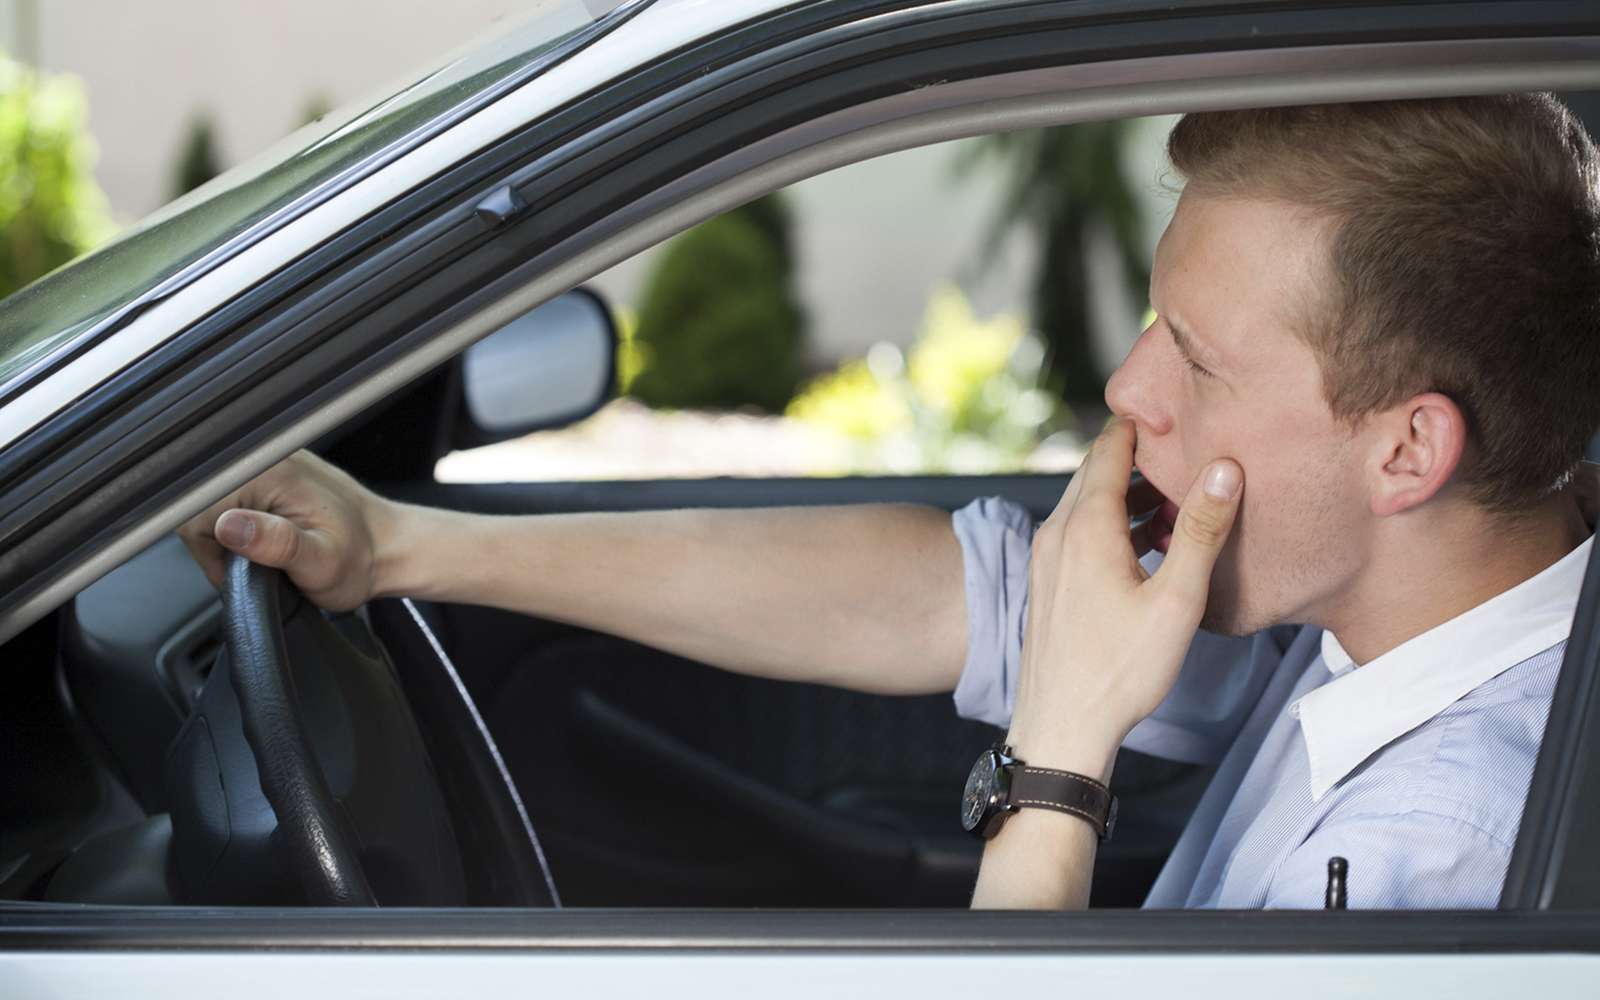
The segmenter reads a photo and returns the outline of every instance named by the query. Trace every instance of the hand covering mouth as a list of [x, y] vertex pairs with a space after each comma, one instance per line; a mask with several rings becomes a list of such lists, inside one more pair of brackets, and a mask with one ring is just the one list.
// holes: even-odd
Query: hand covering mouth
[[[1141, 471], [1137, 471], [1136, 479], [1143, 479], [1140, 489], [1154, 494], [1160, 505], [1136, 513], [1131, 522], [1135, 529], [1143, 528], [1143, 538], [1155, 549], [1163, 554], [1167, 553], [1180, 509], [1177, 502], [1171, 499]], [[1149, 503], [1149, 496], [1144, 496], [1145, 501]]]

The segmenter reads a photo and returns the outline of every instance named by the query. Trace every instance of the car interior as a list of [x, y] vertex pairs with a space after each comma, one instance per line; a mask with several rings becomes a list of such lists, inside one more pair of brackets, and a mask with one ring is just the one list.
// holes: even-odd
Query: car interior
[[[546, 901], [545, 867], [567, 906], [964, 907], [976, 874], [980, 846], [959, 828], [956, 801], [972, 759], [1000, 733], [991, 726], [957, 719], [949, 696], [889, 697], [736, 675], [604, 634], [482, 607], [382, 600], [346, 617], [282, 608], [303, 718], [331, 784], [341, 768], [431, 768], [445, 794], [398, 818], [380, 809], [387, 832], [407, 843], [364, 847], [362, 860], [379, 903], [423, 905], [536, 905]], [[177, 537], [169, 535], [86, 589], [7, 646], [9, 697], [0, 700], [0, 772], [4, 772], [0, 898], [132, 904], [295, 904], [306, 900], [282, 867], [276, 825], [263, 800], [208, 804], [195, 769], [228, 786], [256, 778], [234, 705], [229, 714], [208, 706], [208, 684], [225, 655], [223, 603]], [[1066, 478], [1052, 475], [472, 484], [435, 482], [433, 465], [450, 448], [509, 436], [521, 426], [493, 428], [463, 390], [470, 351], [312, 445], [314, 450], [388, 496], [448, 508], [498, 513], [915, 501], [950, 509], [996, 492], [1025, 500], [1041, 519], [1053, 507]], [[1095, 905], [1137, 907], [1207, 780], [1206, 770], [1127, 753], [1118, 765], [1120, 825], [1098, 860]], [[395, 664], [425, 748], [389, 736], [352, 756], [353, 708], [312, 707], [323, 638], [296, 636], [313, 618], [355, 635], [368, 625]], [[419, 875], [438, 855], [459, 856], [467, 870], [431, 887]], [[449, 816], [436, 844], [418, 842], [436, 810]], [[197, 719], [210, 729], [202, 763], [191, 761]], [[385, 849], [405, 857], [386, 880]]]
[[[379, 905], [657, 907], [965, 907], [976, 875], [980, 846], [959, 827], [957, 799], [972, 760], [1000, 731], [957, 717], [949, 696], [891, 697], [740, 676], [585, 628], [479, 607], [385, 598], [352, 615], [325, 615], [281, 591], [262, 604], [285, 625], [291, 696], [343, 822], [362, 832], [359, 861]], [[165, 536], [4, 645], [0, 726], [0, 900], [117, 904], [303, 905], [323, 901], [296, 876], [287, 834], [273, 814], [240, 712], [252, 712], [226, 645], [223, 603], [175, 536]], [[449, 451], [524, 434], [529, 421], [496, 421], [475, 405], [464, 353], [311, 444], [312, 449], [386, 496], [453, 509], [499, 514], [912, 501], [952, 511], [978, 496], [1005, 494], [1045, 518], [1065, 485], [1063, 475], [863, 476], [834, 479], [707, 479], [469, 484], [436, 482], [433, 467]], [[1121, 804], [1114, 838], [1098, 851], [1091, 906], [1139, 907], [1210, 776], [1209, 769], [1123, 752], [1112, 779]], [[373, 692], [353, 690], [362, 669], [389, 678]], [[567, 421], [603, 403], [604, 389], [569, 412]]]

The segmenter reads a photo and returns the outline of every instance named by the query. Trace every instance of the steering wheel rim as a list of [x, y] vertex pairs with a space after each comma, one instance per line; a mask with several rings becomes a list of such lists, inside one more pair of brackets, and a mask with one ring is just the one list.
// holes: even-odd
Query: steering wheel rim
[[285, 595], [299, 599], [280, 570], [254, 564], [242, 556], [229, 555], [222, 592], [225, 640], [233, 668], [233, 682], [246, 740], [255, 756], [262, 791], [276, 814], [288, 858], [313, 906], [377, 906], [352, 835], [341, 820], [335, 799], [314, 754], [295, 701], [282, 622]]

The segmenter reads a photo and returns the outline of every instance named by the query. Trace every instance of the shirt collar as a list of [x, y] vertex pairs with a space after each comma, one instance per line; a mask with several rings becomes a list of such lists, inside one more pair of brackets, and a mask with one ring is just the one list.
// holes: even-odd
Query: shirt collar
[[1290, 704], [1290, 712], [1299, 718], [1308, 753], [1312, 799], [1317, 800], [1381, 747], [1428, 720], [1490, 678], [1567, 638], [1594, 536], [1533, 577], [1355, 669], [1351, 658], [1330, 630], [1322, 633], [1322, 659], [1333, 678]]

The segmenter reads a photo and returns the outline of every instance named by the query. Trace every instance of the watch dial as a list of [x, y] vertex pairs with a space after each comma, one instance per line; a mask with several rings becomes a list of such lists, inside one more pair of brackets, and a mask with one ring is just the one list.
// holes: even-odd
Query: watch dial
[[994, 764], [992, 752], [987, 752], [980, 756], [969, 774], [964, 791], [962, 803], [962, 820], [964, 829], [972, 831], [978, 826], [992, 798]]

